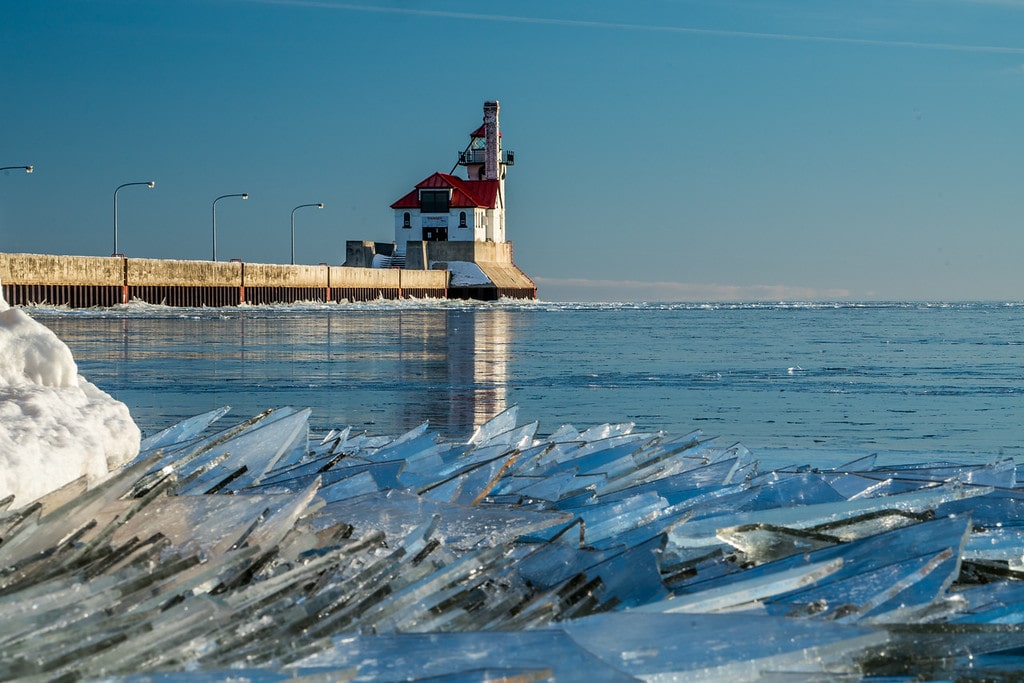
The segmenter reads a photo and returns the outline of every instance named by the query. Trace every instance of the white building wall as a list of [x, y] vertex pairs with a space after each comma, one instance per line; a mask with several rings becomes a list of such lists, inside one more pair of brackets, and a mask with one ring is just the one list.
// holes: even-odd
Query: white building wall
[[[498, 224], [494, 242], [506, 242], [505, 221], [505, 213], [503, 204], [500, 210]], [[504, 186], [502, 182], [501, 192], [502, 196], [502, 202], [503, 202]]]
[[499, 189], [495, 209], [486, 209], [486, 229], [483, 235], [480, 239], [486, 241], [501, 242], [505, 242], [505, 226], [504, 197], [504, 182], [500, 182]]
[[[399, 252], [405, 252], [405, 243], [410, 240], [415, 241], [422, 240], [422, 223], [419, 209], [407, 209], [399, 210], [395, 209], [395, 236], [394, 241]], [[404, 228], [404, 214], [409, 212], [410, 218], [411, 228]]]
[[475, 217], [474, 230], [474, 241], [483, 241], [486, 237], [486, 210], [478, 208], [474, 210]]
[[[473, 209], [467, 208], [451, 209], [448, 220], [448, 241], [473, 241], [474, 237], [474, 213]], [[465, 212], [467, 228], [460, 228], [460, 214]]]
[[504, 233], [504, 211], [495, 211], [492, 230], [490, 236], [490, 240], [496, 242], [505, 242]]

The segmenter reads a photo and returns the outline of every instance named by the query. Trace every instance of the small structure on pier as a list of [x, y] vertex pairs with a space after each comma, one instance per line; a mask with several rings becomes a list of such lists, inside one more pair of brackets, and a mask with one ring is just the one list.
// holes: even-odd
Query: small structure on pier
[[[390, 243], [348, 241], [345, 266], [356, 267], [448, 270], [451, 274], [448, 297], [492, 300], [501, 297], [536, 298], [536, 285], [512, 261], [512, 242], [506, 240], [505, 217], [505, 177], [507, 167], [514, 165], [514, 153], [502, 151], [498, 101], [484, 102], [483, 124], [470, 134], [470, 141], [449, 173], [436, 172], [416, 184], [415, 188], [390, 205], [394, 212], [394, 241]], [[465, 178], [453, 174], [460, 166], [464, 169]]]

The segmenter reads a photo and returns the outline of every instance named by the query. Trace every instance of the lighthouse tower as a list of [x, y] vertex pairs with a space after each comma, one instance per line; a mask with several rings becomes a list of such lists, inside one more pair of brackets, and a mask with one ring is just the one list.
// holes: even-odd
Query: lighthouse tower
[[500, 107], [498, 101], [484, 102], [484, 112], [483, 125], [470, 134], [471, 141], [466, 151], [461, 154], [458, 165], [465, 166], [468, 180], [503, 180], [504, 174], [501, 168], [502, 151], [499, 124], [499, 111]]
[[[514, 154], [502, 152], [499, 122], [499, 101], [484, 102], [483, 124], [470, 134], [470, 143], [459, 155], [458, 161], [450, 173], [436, 172], [416, 185], [414, 189], [390, 206], [394, 211], [395, 248], [397, 253], [405, 253], [408, 242], [477, 242], [506, 243], [505, 222], [505, 190], [504, 183], [506, 167], [514, 164]], [[459, 167], [465, 168], [465, 178], [453, 174]]]

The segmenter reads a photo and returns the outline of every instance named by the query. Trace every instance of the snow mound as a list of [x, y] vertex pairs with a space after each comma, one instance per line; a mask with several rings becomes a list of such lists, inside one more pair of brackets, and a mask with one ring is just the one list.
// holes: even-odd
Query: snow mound
[[14, 494], [16, 505], [23, 505], [84, 475], [91, 484], [103, 478], [113, 469], [135, 457], [139, 450], [141, 435], [126, 406], [81, 377], [70, 349], [50, 330], [17, 308], [11, 308], [0, 293], [0, 499]]
[[451, 274], [450, 286], [483, 286], [492, 285], [492, 282], [476, 263], [460, 261], [449, 261], [447, 262], [431, 262], [430, 267], [433, 270], [439, 269], [448, 270]]

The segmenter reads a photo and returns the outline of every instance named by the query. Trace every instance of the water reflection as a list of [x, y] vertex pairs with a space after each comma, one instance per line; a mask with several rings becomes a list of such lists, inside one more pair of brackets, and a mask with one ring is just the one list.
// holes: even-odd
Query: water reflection
[[511, 312], [485, 309], [368, 311], [340, 309], [271, 312], [221, 309], [158, 314], [122, 313], [34, 312], [34, 316], [55, 331], [71, 347], [83, 375], [129, 405], [143, 432], [150, 433], [177, 420], [224, 405], [231, 405], [235, 416], [246, 417], [270, 407], [289, 405], [313, 407], [313, 426], [324, 429], [349, 425], [379, 433], [395, 433], [429, 420], [434, 430], [453, 437], [467, 436], [481, 423], [507, 407], [511, 337]]
[[445, 337], [448, 385], [447, 399], [437, 406], [438, 411], [447, 408], [445, 423], [475, 428], [506, 408], [509, 373], [510, 324], [508, 311], [448, 311], [448, 333]]
[[[352, 354], [363, 367], [348, 374], [367, 388], [381, 390], [393, 384], [397, 394], [394, 419], [401, 428], [410, 429], [428, 419], [434, 429], [450, 435], [465, 435], [506, 407], [510, 337], [509, 311], [489, 310], [428, 310], [394, 312], [396, 327], [394, 331], [380, 318], [368, 327], [364, 321], [348, 329], [344, 343], [333, 352], [332, 365], [353, 360]], [[390, 339], [361, 338], [371, 328]]]
[[561, 426], [633, 421], [638, 429], [685, 433], [698, 426], [708, 435], [741, 441], [750, 448], [916, 450], [983, 454], [1024, 455], [1019, 425], [1024, 399], [1021, 383], [1020, 307], [982, 304], [957, 307], [881, 306], [828, 309], [778, 306], [671, 309], [553, 305], [547, 309], [439, 304], [415, 308], [403, 303], [390, 307], [332, 306], [323, 308], [114, 311], [29, 310], [32, 316], [50, 326], [71, 346], [83, 375], [127, 404], [146, 434], [201, 412], [230, 404], [233, 418], [245, 419], [270, 407], [288, 405], [314, 408], [311, 423], [316, 431], [346, 426], [376, 434], [398, 434], [427, 420], [445, 437], [464, 438], [485, 418], [517, 403], [525, 420], [540, 420], [542, 434]]

